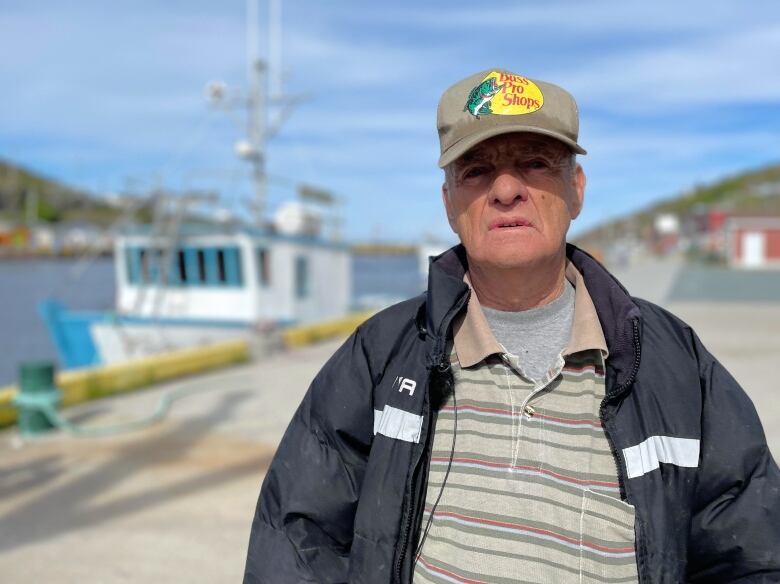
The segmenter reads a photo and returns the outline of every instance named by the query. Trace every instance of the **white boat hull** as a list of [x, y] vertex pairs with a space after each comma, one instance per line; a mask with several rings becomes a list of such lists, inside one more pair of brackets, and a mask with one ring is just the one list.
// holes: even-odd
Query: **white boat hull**
[[229, 327], [167, 324], [135, 323], [116, 324], [104, 322], [96, 322], [90, 328], [93, 340], [102, 363], [115, 363], [166, 352], [206, 345], [230, 340], [243, 339], [252, 340], [252, 329], [248, 327]]

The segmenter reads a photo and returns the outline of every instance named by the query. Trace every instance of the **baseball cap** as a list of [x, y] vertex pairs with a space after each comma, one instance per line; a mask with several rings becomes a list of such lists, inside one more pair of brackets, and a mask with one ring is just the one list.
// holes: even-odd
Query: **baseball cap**
[[550, 136], [561, 141], [577, 154], [586, 154], [585, 150], [577, 143], [579, 126], [577, 105], [572, 95], [560, 87], [551, 83], [532, 79], [501, 69], [493, 69], [480, 72], [463, 79], [446, 90], [440, 99], [437, 112], [437, 125], [440, 141], [441, 154], [438, 164], [442, 168], [458, 158], [478, 143], [497, 135], [514, 132], [529, 132]]

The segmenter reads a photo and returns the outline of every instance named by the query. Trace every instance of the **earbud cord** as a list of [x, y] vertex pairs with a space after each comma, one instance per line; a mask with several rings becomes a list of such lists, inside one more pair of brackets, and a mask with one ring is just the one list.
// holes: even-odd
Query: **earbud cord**
[[449, 461], [441, 487], [435, 502], [431, 510], [421, 539], [416, 552], [415, 563], [419, 560], [422, 549], [429, 532], [434, 514], [441, 498], [449, 475], [455, 450], [457, 429], [458, 420], [457, 403], [455, 392], [455, 385], [453, 382], [452, 387], [454, 418], [453, 436]]

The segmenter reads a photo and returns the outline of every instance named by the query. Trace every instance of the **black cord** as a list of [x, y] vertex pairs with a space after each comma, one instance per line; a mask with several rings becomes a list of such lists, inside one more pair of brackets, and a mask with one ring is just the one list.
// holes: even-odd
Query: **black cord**
[[452, 445], [448, 464], [440, 490], [435, 502], [431, 510], [421, 539], [416, 552], [415, 563], [419, 560], [423, 545], [428, 535], [431, 526], [434, 513], [442, 496], [451, 468], [455, 450], [458, 418], [457, 403], [455, 392], [455, 383], [452, 383], [452, 390], [454, 413], [454, 421]]

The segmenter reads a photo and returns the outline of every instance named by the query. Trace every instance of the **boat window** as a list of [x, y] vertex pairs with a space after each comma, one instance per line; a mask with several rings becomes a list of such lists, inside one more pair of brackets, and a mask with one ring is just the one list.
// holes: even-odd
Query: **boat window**
[[227, 284], [231, 286], [242, 286], [243, 284], [241, 265], [241, 255], [239, 247], [230, 247], [225, 249], [224, 255], [225, 261], [225, 272]]
[[141, 280], [144, 283], [148, 283], [150, 279], [149, 277], [150, 273], [150, 260], [148, 250], [142, 248], [139, 253], [139, 257]]
[[219, 283], [223, 285], [226, 281], [225, 253], [225, 250], [221, 249], [218, 249], [216, 254], [217, 266], [217, 278]]
[[219, 278], [217, 262], [217, 249], [212, 247], [207, 247], [203, 249], [205, 261], [205, 277], [207, 285], [217, 286], [221, 283]]
[[167, 283], [169, 274], [168, 275], [169, 269], [163, 264], [164, 250], [160, 248], [153, 249], [152, 261], [153, 273], [151, 277], [154, 284]]
[[270, 253], [268, 249], [260, 248], [257, 251], [257, 258], [258, 276], [259, 282], [262, 287], [269, 287], [271, 284]]
[[155, 284], [159, 284], [161, 281], [162, 264], [163, 250], [159, 248], [141, 248], [139, 249], [133, 249], [130, 255], [132, 263], [130, 267], [130, 281], [134, 283]]
[[240, 248], [233, 246], [221, 248], [213, 247], [185, 247], [173, 250], [165, 267], [163, 265], [165, 250], [161, 248], [128, 247], [125, 251], [126, 271], [128, 284], [158, 284], [164, 281], [169, 286], [196, 286], [200, 285], [231, 286], [243, 286]]
[[202, 249], [197, 249], [197, 267], [198, 271], [197, 280], [200, 284], [201, 283], [206, 281], [206, 266], [205, 251]]
[[175, 273], [178, 274], [178, 283], [184, 283], [188, 282], [187, 278], [186, 263], [185, 253], [184, 250], [178, 250], [176, 256]]
[[295, 262], [295, 285], [296, 297], [299, 299], [303, 299], [309, 296], [309, 291], [308, 258], [301, 256], [297, 256]]
[[202, 279], [199, 264], [197, 249], [189, 247], [184, 249], [186, 281], [185, 279], [186, 285], [197, 285], [201, 283]]
[[133, 284], [138, 284], [141, 274], [140, 250], [138, 248], [128, 247], [125, 254], [126, 270], [128, 283]]

